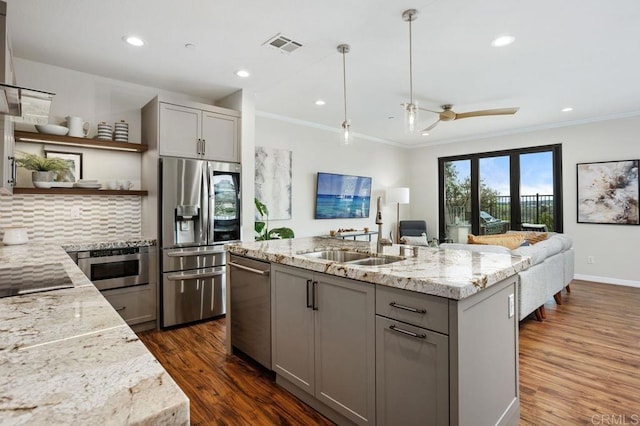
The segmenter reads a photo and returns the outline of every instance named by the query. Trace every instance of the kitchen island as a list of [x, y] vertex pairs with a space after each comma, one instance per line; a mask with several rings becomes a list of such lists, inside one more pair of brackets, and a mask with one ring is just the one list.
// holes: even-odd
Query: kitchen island
[[[316, 253], [342, 251], [378, 258], [375, 243], [339, 240], [316, 237], [226, 245], [227, 250], [233, 254], [270, 262], [272, 364], [277, 383], [339, 424], [383, 425], [398, 424], [466, 425], [471, 424], [517, 424], [519, 419], [516, 291], [517, 273], [530, 265], [530, 259], [510, 255], [427, 248], [418, 248], [415, 256], [400, 256], [400, 246], [384, 247], [384, 254], [393, 262], [377, 266], [365, 265], [358, 262], [324, 259]], [[233, 267], [228, 267], [228, 301], [233, 298]], [[229, 351], [234, 337], [228, 334]], [[228, 321], [233, 321], [233, 310], [228, 313]]]
[[31, 243], [23, 246], [0, 246], [0, 268], [5, 269], [42, 271], [63, 269], [73, 285], [69, 288], [10, 297], [0, 298], [0, 424], [14, 425], [21, 424], [150, 424], [181, 425], [189, 424], [189, 400], [118, 314], [73, 262], [61, 247], [57, 245]]

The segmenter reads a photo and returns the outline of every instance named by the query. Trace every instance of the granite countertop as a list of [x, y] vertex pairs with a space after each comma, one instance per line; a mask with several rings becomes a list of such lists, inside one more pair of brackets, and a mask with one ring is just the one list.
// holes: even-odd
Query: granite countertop
[[[466, 298], [531, 266], [531, 259], [507, 254], [479, 253], [462, 250], [453, 250], [424, 247], [418, 247], [418, 256], [381, 266], [364, 266], [307, 257], [303, 254], [316, 251], [340, 249], [370, 253], [376, 253], [376, 242], [354, 241], [320, 237], [288, 239], [228, 244], [224, 247], [231, 253], [328, 274], [417, 292], [459, 300]], [[384, 254], [398, 256], [401, 245], [384, 246]]]
[[157, 243], [156, 239], [142, 236], [136, 236], [125, 235], [99, 239], [83, 239], [63, 240], [47, 241], [45, 243], [59, 245], [67, 252], [95, 250], [100, 250], [114, 248], [132, 247], [155, 246]]
[[0, 246], [0, 268], [24, 267], [53, 264], [62, 265], [72, 281], [74, 288], [10, 297], [0, 299], [0, 425], [27, 424], [31, 425], [50, 424], [189, 424], [189, 400], [173, 380], [101, 294], [83, 274], [59, 245], [30, 243], [22, 246]]

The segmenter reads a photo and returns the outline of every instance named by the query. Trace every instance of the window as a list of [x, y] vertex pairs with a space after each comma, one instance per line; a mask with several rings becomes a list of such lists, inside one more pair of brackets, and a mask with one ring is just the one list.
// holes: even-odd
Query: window
[[519, 230], [524, 229], [562, 232], [562, 196], [561, 145], [553, 145], [503, 151], [439, 158], [439, 183], [440, 191], [439, 234], [441, 239], [456, 242], [466, 242], [466, 235], [470, 233], [478, 235], [504, 233], [510, 230]]

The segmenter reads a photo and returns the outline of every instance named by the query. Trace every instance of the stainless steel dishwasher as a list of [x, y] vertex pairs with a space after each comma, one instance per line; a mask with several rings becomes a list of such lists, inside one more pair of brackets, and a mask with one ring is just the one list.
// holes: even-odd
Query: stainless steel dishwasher
[[270, 263], [231, 254], [228, 262], [230, 278], [230, 317], [231, 343], [233, 347], [241, 351], [270, 370], [272, 369], [271, 362], [271, 313], [270, 280]]

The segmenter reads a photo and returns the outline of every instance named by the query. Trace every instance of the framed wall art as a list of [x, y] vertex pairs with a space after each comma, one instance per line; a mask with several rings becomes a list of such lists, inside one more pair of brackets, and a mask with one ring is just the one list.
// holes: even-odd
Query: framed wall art
[[577, 164], [577, 223], [614, 224], [640, 225], [639, 209], [640, 189], [640, 184], [638, 172], [640, 160], [617, 161], [582, 163]]
[[80, 179], [82, 179], [82, 153], [63, 152], [53, 151], [45, 151], [44, 152], [46, 158], [60, 158], [66, 161], [69, 167], [65, 174], [59, 174], [56, 179], [57, 182], [75, 182]]

